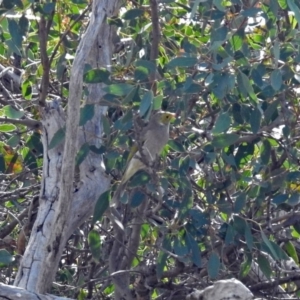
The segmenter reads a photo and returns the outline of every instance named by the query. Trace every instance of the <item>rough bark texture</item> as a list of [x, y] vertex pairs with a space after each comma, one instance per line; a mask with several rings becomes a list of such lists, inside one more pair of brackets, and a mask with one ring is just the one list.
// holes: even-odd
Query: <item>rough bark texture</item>
[[187, 300], [235, 300], [239, 299], [248, 300], [254, 300], [254, 297], [250, 290], [245, 286], [239, 280], [232, 278], [234, 279], [222, 280], [218, 281], [214, 283], [214, 285], [208, 287], [203, 290], [197, 290], [193, 292], [186, 297]]
[[[80, 175], [81, 185], [74, 191], [73, 183], [75, 164], [75, 156], [80, 146], [84, 143], [99, 146], [101, 142], [101, 116], [106, 109], [96, 105], [94, 118], [78, 133], [79, 115], [82, 90], [82, 83], [84, 64], [89, 63], [95, 66], [109, 67], [112, 55], [112, 46], [110, 42], [112, 28], [106, 22], [106, 18], [114, 15], [118, 8], [119, 0], [94, 1], [89, 26], [77, 50], [71, 73], [67, 119], [59, 103], [55, 102], [46, 105], [42, 113], [44, 155], [43, 178], [40, 197], [40, 206], [37, 218], [25, 253], [21, 262], [15, 282], [16, 285], [32, 292], [45, 293], [49, 288], [54, 279], [62, 252], [69, 237], [75, 229], [91, 215], [97, 199], [109, 186], [109, 179], [104, 173], [101, 156], [91, 152], [80, 166]], [[59, 145], [49, 151], [49, 144], [55, 133], [64, 127], [66, 123], [65, 146]], [[97, 104], [102, 96], [101, 85], [94, 85], [89, 88], [90, 94], [88, 102]]]
[[70, 298], [58, 297], [59, 296], [49, 295], [44, 295], [38, 294], [24, 290], [24, 289], [13, 286], [6, 285], [0, 283], [0, 299], [13, 300], [21, 300], [19, 299], [26, 300], [70, 300]]

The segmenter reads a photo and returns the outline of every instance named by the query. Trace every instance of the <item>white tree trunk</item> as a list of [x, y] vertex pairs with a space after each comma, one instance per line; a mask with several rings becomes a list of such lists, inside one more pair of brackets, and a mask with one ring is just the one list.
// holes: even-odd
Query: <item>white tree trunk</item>
[[44, 295], [38, 294], [24, 290], [24, 289], [13, 286], [6, 285], [0, 283], [0, 299], [18, 300], [22, 299], [23, 300], [72, 300], [69, 298], [65, 298], [52, 295]]
[[[97, 199], [109, 186], [110, 180], [105, 174], [102, 165], [102, 157], [91, 152], [80, 166], [80, 174], [81, 184], [78, 190], [74, 191], [73, 183], [75, 164], [75, 157], [79, 148], [84, 142], [98, 146], [101, 142], [102, 129], [101, 124], [101, 116], [106, 109], [97, 104], [103, 94], [100, 83], [89, 86], [90, 94], [88, 101], [96, 104], [94, 118], [86, 124], [85, 128], [78, 133], [80, 102], [82, 98], [82, 82], [84, 66], [87, 62], [95, 66], [110, 67], [112, 54], [111, 35], [112, 28], [106, 22], [107, 17], [111, 17], [117, 12], [119, 0], [95, 0], [94, 2], [89, 26], [78, 47], [71, 72], [67, 119], [59, 103], [55, 101], [47, 105], [42, 112], [44, 157], [43, 174], [40, 197], [40, 204], [37, 219], [32, 230], [29, 242], [19, 268], [15, 281], [15, 285], [35, 293], [46, 293], [54, 279], [62, 253], [68, 239], [74, 230], [91, 215]], [[49, 143], [56, 132], [66, 125], [65, 144], [49, 150]]]

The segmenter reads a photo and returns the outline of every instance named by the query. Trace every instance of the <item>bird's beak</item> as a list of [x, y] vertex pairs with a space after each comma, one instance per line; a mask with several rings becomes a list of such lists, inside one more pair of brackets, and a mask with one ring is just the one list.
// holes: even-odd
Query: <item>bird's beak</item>
[[174, 113], [169, 113], [170, 117], [170, 122], [174, 122], [176, 119], [176, 114]]

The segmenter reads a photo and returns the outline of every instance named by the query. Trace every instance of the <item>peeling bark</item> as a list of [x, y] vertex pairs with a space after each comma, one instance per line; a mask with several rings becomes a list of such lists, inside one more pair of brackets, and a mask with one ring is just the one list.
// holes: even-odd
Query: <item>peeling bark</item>
[[[80, 105], [82, 97], [82, 82], [84, 66], [87, 62], [95, 65], [110, 68], [112, 53], [112, 46], [109, 42], [112, 29], [106, 22], [106, 18], [114, 15], [118, 8], [119, 0], [106, 0], [104, 1], [94, 1], [89, 26], [78, 47], [71, 72], [69, 97], [67, 117], [58, 102], [46, 103], [42, 113], [44, 155], [43, 176], [40, 197], [40, 205], [37, 218], [32, 231], [29, 242], [20, 265], [15, 281], [15, 285], [28, 291], [43, 294], [50, 288], [55, 276], [63, 250], [68, 239], [75, 229], [91, 215], [98, 197], [109, 187], [110, 181], [104, 172], [102, 157], [91, 152], [80, 166], [80, 176], [81, 184], [79, 188], [74, 191], [73, 184], [75, 164], [75, 159], [78, 149], [84, 142], [97, 146], [101, 144], [102, 129], [101, 124], [101, 116], [107, 110], [99, 105], [96, 105], [94, 118], [86, 124], [84, 130], [78, 130]], [[49, 144], [54, 134], [66, 125], [65, 144], [49, 150]], [[89, 86], [90, 94], [87, 102], [98, 104], [103, 94], [101, 84]]]
[[3, 284], [0, 283], [0, 299], [13, 300], [21, 300], [19, 299], [26, 300], [71, 300], [70, 298], [60, 297], [52, 295], [44, 295], [38, 294], [31, 292], [29, 292], [21, 288], [16, 287]]

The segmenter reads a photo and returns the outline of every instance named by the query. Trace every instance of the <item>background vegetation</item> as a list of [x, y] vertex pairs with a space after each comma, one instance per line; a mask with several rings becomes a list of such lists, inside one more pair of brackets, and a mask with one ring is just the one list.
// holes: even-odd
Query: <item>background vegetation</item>
[[[118, 16], [106, 20], [117, 29], [113, 39], [115, 47], [111, 72], [104, 67], [94, 69], [87, 65], [83, 79], [86, 85], [104, 82], [106, 94], [100, 102], [109, 109], [102, 122], [104, 133], [102, 146], [98, 149], [85, 143], [78, 152], [76, 163], [78, 167], [91, 151], [103, 155], [106, 172], [112, 177], [112, 188], [99, 197], [94, 215], [75, 231], [66, 245], [51, 293], [70, 297], [108, 299], [114, 291], [108, 268], [108, 259], [113, 239], [113, 230], [104, 212], [108, 205], [108, 201], [124, 169], [129, 149], [137, 135], [137, 124], [142, 117], [146, 121], [152, 110], [161, 109], [175, 112], [178, 118], [171, 126], [171, 138], [157, 167], [159, 177], [143, 172], [134, 177], [129, 185], [131, 192], [123, 200], [127, 214], [123, 224], [129, 230], [133, 217], [131, 212], [147, 201], [149, 208], [144, 212], [139, 241], [130, 270], [123, 270], [125, 275], [130, 277], [132, 288], [141, 294], [140, 286], [146, 287], [145, 295], [161, 299], [180, 299], [194, 288], [203, 288], [215, 280], [234, 277], [240, 279], [257, 295], [286, 297], [285, 293], [298, 297], [298, 273], [285, 274], [285, 262], [293, 261], [293, 268], [298, 269], [300, 247], [297, 241], [300, 237], [299, 140], [299, 120], [300, 4], [293, 0], [232, 0], [158, 1], [125, 1]], [[47, 101], [59, 101], [63, 107], [67, 106], [70, 69], [79, 41], [89, 22], [90, 4], [85, 0], [57, 1], [3, 0], [0, 11], [0, 89], [0, 179], [0, 282], [12, 285], [20, 257], [24, 253], [37, 211], [43, 160], [43, 146], [41, 140], [40, 110]], [[94, 116], [94, 105], [82, 103], [80, 125], [84, 124]], [[50, 149], [64, 142], [64, 130], [60, 130], [51, 141]], [[158, 184], [164, 188], [165, 192], [162, 202], [155, 194]], [[276, 279], [282, 290], [275, 289], [272, 279]], [[255, 264], [261, 272], [252, 273]]]

